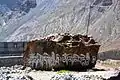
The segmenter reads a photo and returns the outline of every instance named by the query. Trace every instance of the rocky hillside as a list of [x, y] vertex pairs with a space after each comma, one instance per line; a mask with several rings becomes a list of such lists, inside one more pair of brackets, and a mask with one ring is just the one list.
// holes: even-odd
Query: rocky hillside
[[[120, 0], [36, 0], [36, 4], [37, 5], [32, 8], [33, 6], [32, 5], [26, 6], [25, 4], [25, 7], [31, 7], [30, 11], [26, 12], [28, 13], [18, 18], [13, 18], [4, 25], [3, 25], [1, 30], [0, 31], [0, 41], [28, 41], [35, 38], [39, 38], [43, 36], [45, 36], [52, 33], [63, 33], [68, 32], [74, 34], [78, 33], [82, 34], [86, 34], [88, 22], [88, 18], [89, 19], [90, 25], [88, 32], [90, 36], [91, 34], [101, 45], [102, 43], [101, 51], [116, 49], [119, 49], [120, 45], [120, 40], [119, 42], [120, 36]], [[35, 0], [29, 0], [27, 1], [32, 1], [34, 2]], [[89, 18], [90, 16], [90, 20]]]
[[[0, 1], [0, 31], [2, 34], [0, 36], [3, 36], [3, 38], [6, 36], [4, 36], [6, 33], [5, 28], [6, 29], [7, 29], [9, 33], [10, 29], [9, 28], [12, 28], [10, 27], [8, 28], [7, 26], [9, 26], [9, 24], [14, 24], [11, 22], [13, 22], [25, 15], [31, 10], [29, 9], [36, 7], [36, 0], [11, 0], [13, 1], [3, 0], [5, 1]], [[1, 32], [4, 31], [5, 31], [5, 32]], [[14, 28], [13, 29], [14, 31]]]

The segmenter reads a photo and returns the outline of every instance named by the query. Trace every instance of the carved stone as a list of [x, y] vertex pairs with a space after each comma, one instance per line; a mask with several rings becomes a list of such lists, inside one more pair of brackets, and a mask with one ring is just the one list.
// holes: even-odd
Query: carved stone
[[32, 41], [27, 44], [24, 55], [24, 66], [29, 66], [33, 68], [33, 69], [50, 70], [54, 69], [57, 70], [65, 69], [74, 70], [88, 69], [94, 67], [96, 63], [98, 50], [99, 50], [100, 45], [99, 45], [92, 39], [86, 35], [85, 36], [83, 35], [78, 34], [76, 35], [71, 35], [67, 33], [63, 34], [59, 34], [55, 36], [54, 35], [47, 37], [44, 38], [44, 39]]

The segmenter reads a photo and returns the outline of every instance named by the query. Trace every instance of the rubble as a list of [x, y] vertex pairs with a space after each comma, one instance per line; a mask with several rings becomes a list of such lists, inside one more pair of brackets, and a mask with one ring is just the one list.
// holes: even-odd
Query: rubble
[[97, 76], [91, 75], [92, 76], [86, 75], [82, 76], [78, 77], [80, 76], [76, 76], [69, 74], [66, 74], [62, 75], [56, 75], [51, 78], [51, 80], [103, 80], [105, 79], [101, 76]]
[[119, 80], [120, 78], [120, 71], [100, 71], [84, 72], [80, 72], [70, 71], [59, 73], [59, 71], [55, 72], [57, 71], [45, 71], [37, 70], [33, 70], [29, 67], [26, 67], [23, 71], [23, 66], [19, 65], [14, 65], [16, 66], [6, 67], [0, 67], [0, 80]]
[[14, 65], [16, 66], [6, 67], [0, 67], [0, 80], [33, 80], [33, 78], [28, 75], [22, 74], [23, 72], [27, 71], [26, 69], [25, 71], [21, 69], [23, 69], [23, 66], [21, 65]]

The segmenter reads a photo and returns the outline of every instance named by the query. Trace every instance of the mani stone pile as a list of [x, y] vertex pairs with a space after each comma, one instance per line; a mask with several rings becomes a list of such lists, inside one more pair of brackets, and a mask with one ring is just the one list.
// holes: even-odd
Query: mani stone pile
[[79, 34], [74, 35], [67, 33], [56, 34], [58, 33], [54, 34], [51, 34], [43, 38], [44, 39], [49, 41], [60, 42], [69, 42], [76, 41], [80, 41], [86, 44], [95, 44], [96, 43], [92, 36], [83, 35]]
[[23, 56], [24, 60], [23, 61], [25, 66], [28, 66], [32, 68], [32, 69], [43, 70], [53, 70], [51, 69], [58, 70], [66, 69], [70, 70], [74, 70], [78, 71], [82, 69], [90, 69], [94, 67], [96, 63], [97, 59], [97, 55], [100, 45], [91, 37], [86, 35], [82, 35], [78, 34], [74, 35], [67, 33], [63, 33], [65, 34], [52, 34], [47, 36], [42, 39], [38, 40], [34, 40], [27, 43], [27, 47], [26, 48]]

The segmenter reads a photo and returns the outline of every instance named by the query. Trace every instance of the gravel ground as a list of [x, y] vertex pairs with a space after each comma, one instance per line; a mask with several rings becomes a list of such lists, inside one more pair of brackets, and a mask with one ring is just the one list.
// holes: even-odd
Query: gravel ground
[[[61, 71], [63, 72], [57, 71], [58, 72], [52, 71], [42, 71], [38, 70], [40, 71], [33, 70], [29, 67], [28, 67], [23, 70], [23, 66], [19, 65], [17, 65], [9, 67], [0, 67], [0, 80], [120, 80], [120, 78], [118, 79], [114, 79], [109, 77], [113, 77], [118, 75], [120, 71], [119, 69], [106, 69], [106, 67], [101, 65], [102, 62], [99, 62], [99, 60], [95, 68], [97, 68], [96, 70], [92, 69], [94, 70], [89, 70], [85, 72], [81, 72], [67, 71]], [[98, 71], [102, 69], [103, 69], [106, 71]]]
[[0, 80], [31, 80], [31, 77], [27, 75], [22, 74], [25, 72], [22, 70], [23, 66], [19, 65], [14, 65], [16, 66], [8, 67], [1, 67], [0, 70]]

